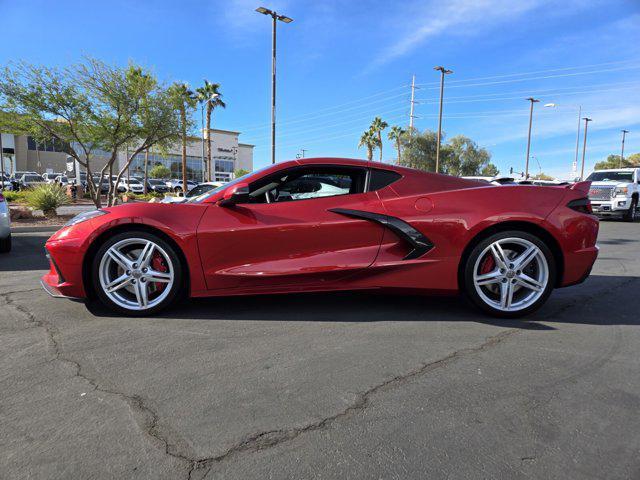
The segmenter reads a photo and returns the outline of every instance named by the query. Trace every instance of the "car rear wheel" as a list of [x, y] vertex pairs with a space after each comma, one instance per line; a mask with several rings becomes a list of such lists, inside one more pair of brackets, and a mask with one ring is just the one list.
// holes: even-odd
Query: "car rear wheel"
[[6, 253], [10, 252], [12, 244], [11, 234], [9, 236], [3, 239], [0, 239], [0, 253]]
[[550, 294], [555, 284], [556, 276], [555, 260], [549, 248], [537, 237], [524, 231], [505, 231], [493, 235], [480, 242], [471, 252], [464, 267], [464, 291], [471, 302], [485, 312], [494, 316], [505, 318], [521, 317], [533, 312], [542, 306]]
[[113, 310], [127, 315], [142, 316], [158, 312], [173, 303], [181, 287], [183, 274], [182, 267], [176, 252], [170, 244], [156, 235], [143, 231], [133, 231], [117, 234], [101, 245], [95, 256], [92, 267], [92, 278], [94, 290], [102, 303]]

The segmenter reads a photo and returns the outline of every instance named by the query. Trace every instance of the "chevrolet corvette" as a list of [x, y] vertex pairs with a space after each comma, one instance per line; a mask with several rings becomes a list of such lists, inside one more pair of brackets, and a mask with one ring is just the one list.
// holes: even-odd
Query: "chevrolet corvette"
[[183, 297], [198, 297], [348, 290], [375, 290], [433, 294], [463, 294], [484, 313], [507, 318], [527, 315], [542, 306], [554, 289], [585, 281], [597, 256], [598, 221], [591, 213], [588, 182], [556, 187], [524, 185], [500, 186], [379, 163], [345, 159], [316, 158], [284, 162], [256, 171], [181, 204], [133, 203], [81, 213], [45, 242], [51, 270], [41, 278], [43, 287], [53, 296], [98, 300], [116, 312], [131, 316], [155, 314]]

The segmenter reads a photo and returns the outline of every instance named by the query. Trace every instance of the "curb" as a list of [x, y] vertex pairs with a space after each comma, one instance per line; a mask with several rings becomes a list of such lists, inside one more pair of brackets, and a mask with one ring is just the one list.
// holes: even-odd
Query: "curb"
[[49, 225], [47, 226], [29, 226], [15, 227], [11, 227], [11, 233], [53, 233], [57, 231], [63, 227], [63, 225]]

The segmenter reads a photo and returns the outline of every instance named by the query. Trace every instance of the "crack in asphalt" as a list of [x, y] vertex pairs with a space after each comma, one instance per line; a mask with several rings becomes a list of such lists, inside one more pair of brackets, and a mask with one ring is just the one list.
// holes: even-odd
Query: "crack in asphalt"
[[75, 371], [73, 376], [84, 380], [96, 391], [116, 396], [125, 401], [133, 411], [141, 413], [145, 418], [145, 422], [141, 424], [136, 422], [143, 431], [164, 447], [164, 453], [185, 463], [190, 472], [193, 467], [195, 460], [188, 456], [177, 452], [166, 438], [158, 432], [159, 415], [147, 405], [139, 395], [129, 395], [125, 393], [103, 387], [94, 379], [83, 373], [81, 364], [64, 356], [56, 336], [59, 335], [59, 330], [49, 322], [39, 319], [24, 306], [14, 301], [10, 298], [11, 293], [1, 293], [0, 297], [5, 300], [5, 304], [25, 316], [30, 323], [45, 330], [46, 334], [54, 355], [53, 359], [70, 365]]
[[[432, 371], [444, 367], [460, 358], [482, 352], [499, 344], [522, 330], [518, 328], [509, 329], [489, 337], [479, 346], [457, 350], [444, 357], [424, 364], [406, 373], [391, 378], [370, 388], [363, 392], [356, 394], [356, 399], [342, 411], [303, 426], [286, 429], [277, 429], [255, 433], [229, 448], [222, 455], [200, 458], [179, 451], [178, 447], [159, 431], [159, 415], [145, 403], [141, 396], [128, 394], [103, 387], [95, 380], [82, 372], [82, 367], [79, 363], [64, 356], [57, 338], [59, 330], [49, 322], [39, 319], [24, 306], [13, 301], [10, 296], [15, 293], [29, 292], [34, 290], [25, 290], [12, 292], [0, 293], [6, 304], [26, 316], [30, 323], [45, 330], [48, 340], [52, 347], [55, 359], [70, 365], [75, 369], [74, 376], [81, 378], [91, 385], [94, 390], [119, 397], [125, 401], [133, 411], [141, 413], [146, 420], [142, 423], [136, 422], [142, 430], [164, 449], [164, 453], [186, 464], [188, 480], [194, 479], [197, 473], [199, 478], [204, 478], [215, 464], [228, 460], [242, 453], [264, 450], [294, 439], [303, 434], [325, 428], [344, 418], [365, 410], [370, 404], [370, 398], [380, 392], [395, 388]], [[578, 298], [560, 307], [540, 320], [546, 320], [561, 315], [579, 303], [584, 306], [592, 301], [596, 296], [592, 296], [586, 299]], [[598, 293], [605, 293], [638, 280], [634, 277]], [[525, 457], [521, 460], [530, 460], [536, 457]]]

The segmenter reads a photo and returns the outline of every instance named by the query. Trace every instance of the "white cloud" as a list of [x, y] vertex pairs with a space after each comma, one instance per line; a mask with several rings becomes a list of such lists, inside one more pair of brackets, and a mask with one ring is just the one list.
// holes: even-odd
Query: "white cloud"
[[423, 44], [427, 39], [446, 33], [450, 35], [455, 31], [467, 34], [505, 22], [522, 15], [547, 2], [549, 0], [520, 0], [516, 2], [509, 0], [453, 0], [445, 3], [425, 5], [419, 1], [420, 5], [412, 4], [403, 12], [404, 24], [399, 30], [399, 38], [392, 44], [383, 50], [379, 54], [369, 67], [371, 69], [384, 64], [408, 53]]

